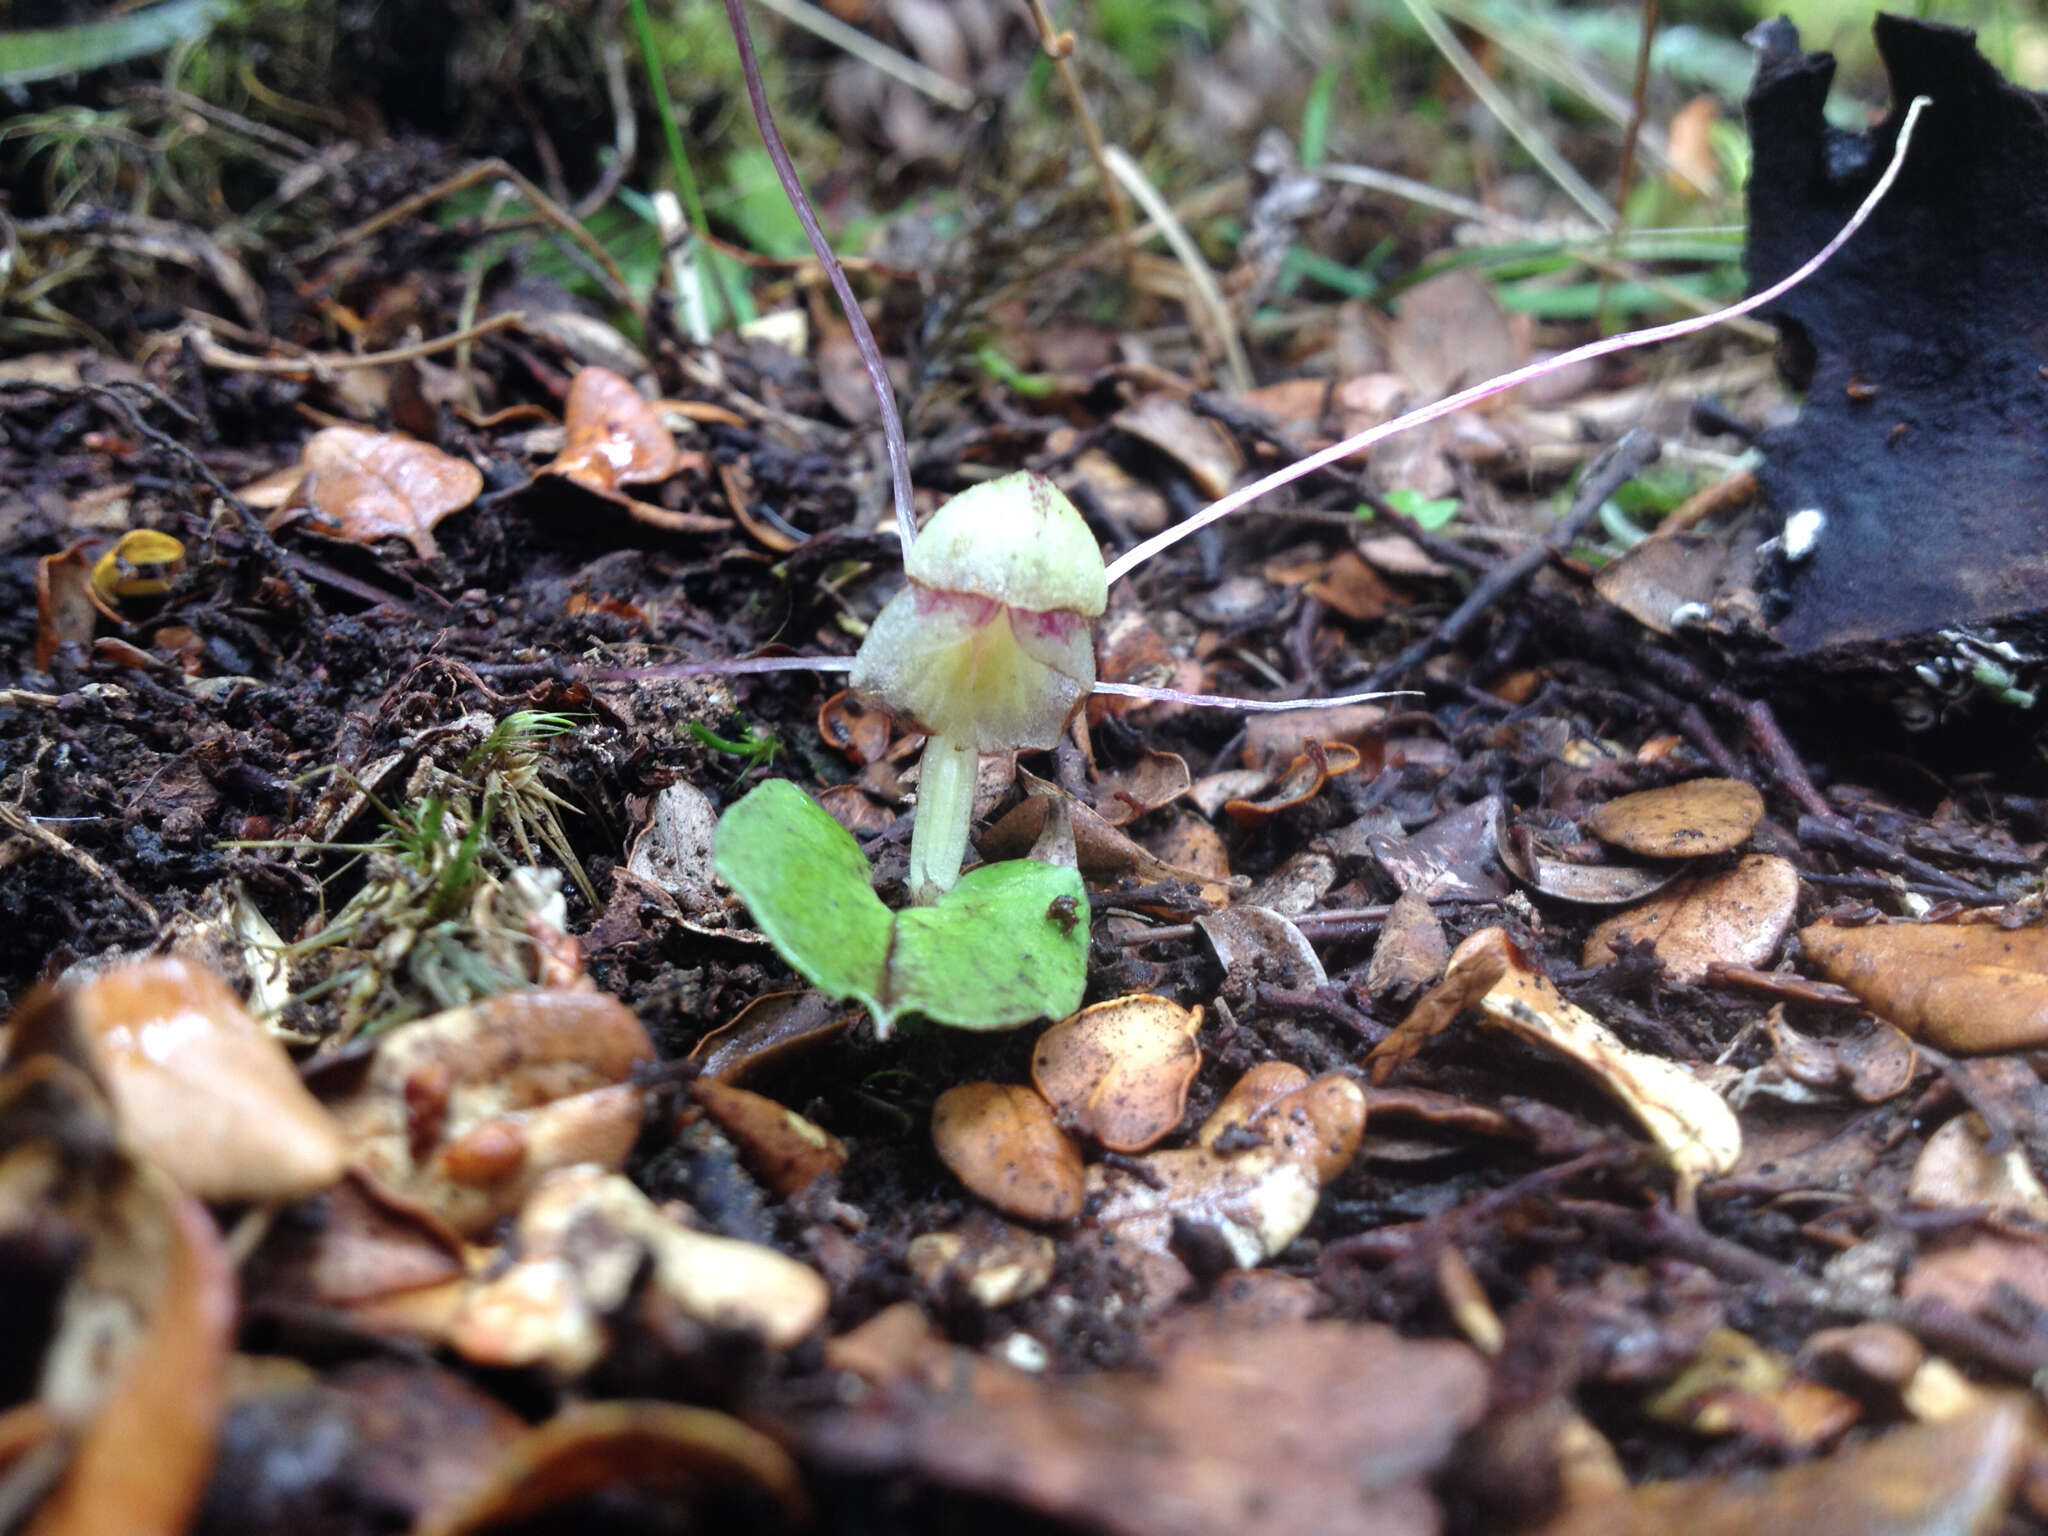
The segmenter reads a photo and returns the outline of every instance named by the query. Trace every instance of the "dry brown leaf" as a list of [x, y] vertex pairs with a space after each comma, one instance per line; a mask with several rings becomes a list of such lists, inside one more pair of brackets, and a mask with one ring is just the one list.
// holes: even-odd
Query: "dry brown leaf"
[[444, 518], [470, 505], [483, 490], [483, 478], [476, 466], [409, 437], [338, 425], [317, 431], [304, 445], [301, 462], [306, 472], [297, 492], [297, 501], [309, 509], [311, 521], [328, 536], [362, 544], [393, 536], [406, 540], [422, 560], [433, 560], [440, 554], [430, 531]]
[[863, 1356], [886, 1372], [881, 1396], [820, 1422], [806, 1444], [830, 1468], [916, 1477], [1015, 1506], [1062, 1529], [1083, 1528], [1119, 1536], [1303, 1536], [1307, 1533], [1371, 1532], [1375, 1536], [1435, 1536], [1443, 1516], [1425, 1485], [1485, 1409], [1487, 1375], [1479, 1356], [1459, 1344], [1406, 1341], [1382, 1326], [1323, 1321], [1194, 1330], [1154, 1369], [1036, 1378], [935, 1341], [917, 1316], [897, 1314], [894, 1341], [868, 1340]]
[[1126, 996], [1089, 1007], [1049, 1027], [1035, 1044], [1032, 1060], [1033, 1081], [1062, 1123], [1116, 1153], [1144, 1152], [1177, 1128], [1185, 1110], [1187, 1095], [1201, 1064], [1198, 1039], [1202, 1010], [1186, 1010], [1160, 996]]
[[860, 1011], [828, 998], [819, 992], [767, 993], [747, 1005], [737, 1016], [700, 1040], [687, 1059], [698, 1064], [704, 1077], [737, 1083], [775, 1065], [785, 1065], [839, 1038], [861, 1016]]
[[1649, 942], [1671, 979], [1685, 984], [1704, 982], [1709, 966], [1718, 963], [1760, 967], [1767, 963], [1795, 920], [1799, 891], [1798, 872], [1789, 861], [1774, 855], [1748, 855], [1727, 871], [1688, 879], [1646, 905], [1609, 918], [1595, 928], [1586, 943], [1581, 963], [1592, 968], [1613, 960], [1617, 941]]
[[[564, 1409], [516, 1442], [484, 1488], [429, 1512], [414, 1528], [414, 1536], [476, 1536], [495, 1530], [531, 1528], [548, 1516], [573, 1514], [579, 1501], [616, 1489], [639, 1488], [662, 1495], [664, 1509], [687, 1508], [709, 1529], [722, 1528], [714, 1513], [731, 1494], [768, 1498], [792, 1528], [808, 1522], [809, 1506], [795, 1462], [778, 1443], [735, 1419], [710, 1409], [662, 1402], [626, 1400], [578, 1404]], [[572, 1528], [597, 1528], [598, 1519], [569, 1520]]]
[[223, 1382], [236, 1316], [235, 1278], [214, 1223], [198, 1200], [161, 1182], [153, 1194], [162, 1206], [161, 1279], [144, 1329], [116, 1369], [103, 1406], [85, 1430], [60, 1484], [28, 1525], [28, 1536], [182, 1536], [198, 1506], [213, 1466], [215, 1440], [224, 1399]]
[[1732, 1170], [1741, 1152], [1741, 1128], [1728, 1104], [1684, 1065], [1628, 1048], [1594, 1017], [1564, 999], [1544, 975], [1513, 950], [1501, 930], [1484, 930], [1465, 942], [1507, 951], [1505, 972], [1475, 1004], [1484, 1018], [1576, 1064], [1634, 1114], [1676, 1172], [1680, 1204], [1689, 1203], [1697, 1183]]
[[1234, 1129], [1243, 1129], [1281, 1099], [1311, 1083], [1310, 1075], [1299, 1066], [1281, 1060], [1268, 1060], [1256, 1064], [1242, 1075], [1204, 1121], [1197, 1134], [1197, 1145], [1212, 1148], [1218, 1139]]
[[[1372, 1052], [1374, 1082], [1383, 1082], [1391, 1069], [1381, 1063], [1406, 1061], [1421, 1042], [1469, 1005], [1488, 1021], [1514, 1033], [1528, 1043], [1576, 1064], [1634, 1114], [1676, 1172], [1680, 1202], [1688, 1202], [1700, 1180], [1728, 1172], [1742, 1153], [1740, 1125], [1724, 1100], [1681, 1064], [1630, 1049], [1594, 1017], [1565, 1000], [1498, 928], [1474, 933], [1452, 953], [1444, 982], [1421, 1000], [1404, 1023]], [[1479, 978], [1494, 977], [1477, 996], [1472, 995]]]
[[1469, 268], [1456, 268], [1418, 284], [1404, 292], [1388, 344], [1391, 362], [1425, 399], [1434, 400], [1464, 386], [1510, 371], [1521, 361], [1523, 349], [1504, 310], [1486, 280]]
[[922, 1287], [937, 1298], [961, 1292], [986, 1309], [1007, 1306], [1036, 1293], [1052, 1280], [1058, 1252], [1051, 1238], [976, 1211], [959, 1229], [921, 1234], [906, 1246], [905, 1263]]
[[1310, 742], [1307, 751], [1297, 757], [1259, 800], [1231, 799], [1224, 803], [1223, 810], [1238, 825], [1258, 826], [1289, 809], [1306, 803], [1321, 791], [1328, 779], [1354, 771], [1362, 761], [1360, 752], [1347, 744]]
[[1611, 1499], [1572, 1508], [1540, 1528], [1537, 1536], [1842, 1536], [1923, 1536], [1994, 1531], [2000, 1523], [2032, 1440], [2026, 1404], [2014, 1396], [1950, 1421], [1900, 1428], [1825, 1459], [1765, 1473], [1751, 1471], [1646, 1484]]
[[623, 485], [658, 482], [669, 477], [678, 467], [678, 451], [653, 402], [646, 401], [626, 378], [607, 369], [592, 366], [581, 369], [572, 381], [564, 408], [565, 443], [561, 453], [542, 470], [603, 494], [614, 493]]
[[1052, 803], [1059, 802], [1071, 822], [1080, 872], [1098, 880], [1132, 879], [1145, 884], [1182, 880], [1199, 885], [1213, 884], [1215, 877], [1203, 871], [1172, 865], [1155, 856], [1093, 809], [1052, 784], [1019, 769], [1018, 780], [1027, 790], [1026, 798], [976, 839], [985, 858], [1026, 857], [1044, 830]]
[[1074, 459], [1070, 479], [1062, 476], [1062, 488], [1070, 493], [1083, 488], [1109, 520], [1142, 537], [1161, 531], [1171, 519], [1169, 504], [1158, 488], [1133, 475], [1101, 448], [1087, 448]]
[[1310, 1168], [1320, 1184], [1329, 1185], [1344, 1173], [1358, 1153], [1367, 1123], [1367, 1103], [1364, 1090], [1349, 1076], [1333, 1071], [1287, 1093], [1251, 1118], [1246, 1128]]
[[1291, 920], [1269, 909], [1243, 904], [1198, 917], [1195, 924], [1211, 947], [1225, 973], [1224, 994], [1233, 998], [1245, 996], [1255, 981], [1298, 989], [1314, 989], [1329, 980], [1319, 957], [1299, 928]]
[[299, 1298], [318, 1306], [340, 1307], [456, 1281], [466, 1272], [462, 1241], [445, 1223], [389, 1193], [359, 1171], [352, 1171], [324, 1195], [317, 1209], [318, 1221], [279, 1223], [251, 1261], [252, 1290], [270, 1299]]
[[1176, 1242], [1191, 1230], [1202, 1231], [1225, 1267], [1251, 1268], [1280, 1252], [1299, 1235], [1315, 1212], [1321, 1186], [1313, 1163], [1276, 1144], [1266, 1143], [1235, 1152], [1199, 1147], [1153, 1152], [1115, 1167], [1098, 1163], [1087, 1168], [1087, 1222], [1101, 1232], [1104, 1249], [1121, 1260], [1138, 1281], [1152, 1310], [1191, 1289], [1195, 1278], [1176, 1251]]
[[1240, 758], [1246, 768], [1274, 770], [1304, 754], [1312, 743], [1321, 743], [1331, 750], [1341, 745], [1356, 748], [1363, 759], [1377, 767], [1381, 729], [1388, 715], [1385, 707], [1375, 704], [1355, 704], [1316, 709], [1254, 715], [1247, 725]]
[[16, 1058], [39, 1049], [69, 1055], [65, 1042], [73, 1030], [108, 1085], [126, 1133], [142, 1152], [192, 1194], [213, 1201], [284, 1201], [315, 1193], [340, 1179], [350, 1152], [342, 1130], [306, 1089], [281, 1045], [249, 1015], [233, 992], [212, 971], [180, 959], [162, 958], [123, 963], [83, 983], [32, 996], [16, 1017], [12, 1050]]
[[1229, 902], [1232, 874], [1227, 850], [1220, 834], [1210, 822], [1198, 816], [1182, 812], [1174, 815], [1165, 826], [1147, 836], [1145, 844], [1152, 853], [1171, 866], [1191, 871], [1202, 881], [1200, 893], [1204, 901], [1215, 907], [1222, 907]]
[[519, 1214], [512, 1239], [519, 1261], [501, 1272], [486, 1272], [469, 1285], [448, 1325], [447, 1341], [476, 1364], [514, 1366], [546, 1363], [566, 1377], [580, 1374], [602, 1358], [610, 1342], [605, 1322], [628, 1303], [644, 1270], [651, 1303], [698, 1324], [751, 1334], [773, 1348], [787, 1349], [816, 1329], [825, 1316], [831, 1293], [821, 1275], [770, 1247], [685, 1228], [622, 1176], [588, 1165], [558, 1169], [541, 1180]]
[[1079, 1150], [1060, 1127], [1046, 1101], [1030, 1088], [985, 1081], [959, 1085], [940, 1095], [933, 1105], [932, 1137], [940, 1158], [968, 1189], [999, 1210], [1025, 1221], [1058, 1222], [1070, 1220], [1081, 1213], [1085, 1176]]
[[1988, 1052], [2026, 1049], [2048, 1042], [2048, 927], [2004, 929], [1989, 923], [1880, 923], [1854, 928], [1819, 922], [1799, 932], [1807, 955], [1828, 979], [1851, 989], [1873, 1011], [1908, 1034], [1949, 1052]]
[[797, 1195], [825, 1174], [836, 1172], [845, 1165], [847, 1154], [844, 1144], [805, 1117], [770, 1098], [702, 1076], [691, 1085], [691, 1097], [716, 1121], [737, 1146], [744, 1161], [769, 1187], [785, 1197]]
[[2023, 1216], [2037, 1223], [2048, 1223], [2048, 1191], [2034, 1172], [2023, 1148], [2012, 1144], [1993, 1150], [1983, 1120], [1973, 1111], [1950, 1118], [1931, 1135], [1915, 1161], [1908, 1183], [1908, 1197], [1916, 1204], [1932, 1208], [1966, 1209], [1982, 1207], [2002, 1216]]
[[35, 667], [46, 672], [60, 647], [66, 644], [89, 645], [99, 613], [93, 598], [90, 563], [85, 557], [82, 543], [39, 559], [36, 566], [37, 622], [35, 649]]
[[1900, 1294], [1906, 1301], [1939, 1300], [1966, 1315], [2000, 1308], [2001, 1293], [2010, 1292], [2036, 1310], [2048, 1309], [2048, 1250], [2037, 1235], [1966, 1229], [1959, 1239], [1932, 1247], [1918, 1255], [1900, 1283]]
[[1587, 817], [1587, 828], [1603, 841], [1645, 857], [1692, 858], [1730, 852], [1745, 842], [1762, 818], [1762, 798], [1751, 785], [1733, 779], [1701, 779], [1619, 797], [1594, 809]]
[[498, 996], [398, 1027], [382, 1037], [363, 1080], [330, 1103], [362, 1166], [394, 1191], [426, 1207], [464, 1235], [475, 1235], [518, 1209], [545, 1173], [581, 1162], [618, 1168], [640, 1133], [643, 1091], [626, 1081], [635, 1066], [655, 1059], [654, 1047], [632, 1012], [608, 995], [588, 990], [535, 989]]
[[1381, 927], [1364, 980], [1369, 995], [1400, 1001], [1415, 995], [1442, 975], [1450, 950], [1441, 924], [1426, 898], [1415, 890], [1403, 890], [1393, 903]]
[[1791, 1363], [1738, 1331], [1724, 1327], [1713, 1330], [1681, 1373], [1645, 1404], [1645, 1412], [1653, 1419], [1707, 1435], [1739, 1435], [1791, 1451], [1809, 1453], [1847, 1430], [1862, 1416], [1859, 1403], [1844, 1393], [1795, 1375]]
[[705, 793], [690, 782], [680, 780], [663, 788], [655, 797], [648, 820], [637, 835], [628, 853], [628, 872], [686, 900], [691, 911], [720, 905], [712, 854], [712, 840], [719, 814]]
[[1668, 886], [1678, 877], [1680, 866], [1669, 862], [1655, 868], [1636, 865], [1582, 864], [1545, 855], [1525, 828], [1509, 828], [1503, 817], [1493, 824], [1494, 847], [1501, 865], [1517, 880], [1550, 898], [1587, 906], [1617, 906], [1641, 902]]
[[1110, 825], [1121, 827], [1180, 798], [1189, 791], [1192, 781], [1186, 761], [1176, 754], [1147, 748], [1139, 759], [1128, 771], [1096, 773], [1093, 783], [1095, 807]]
[[1371, 1050], [1366, 1058], [1372, 1085], [1382, 1086], [1431, 1039], [1448, 1028], [1496, 984], [1507, 971], [1513, 949], [1504, 942], [1475, 942], [1483, 936], [1477, 933], [1454, 949], [1445, 966], [1442, 980], [1418, 1001], [1399, 1025]]
[[1208, 500], [1217, 500], [1234, 488], [1243, 464], [1233, 441], [1214, 420], [1196, 414], [1186, 402], [1168, 394], [1153, 394], [1117, 413], [1112, 419], [1113, 426], [1157, 449], [1180, 466]]

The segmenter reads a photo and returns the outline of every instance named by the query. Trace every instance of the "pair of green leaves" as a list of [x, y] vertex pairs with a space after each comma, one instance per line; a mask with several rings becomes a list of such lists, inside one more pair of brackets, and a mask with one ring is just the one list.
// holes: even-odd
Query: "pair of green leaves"
[[1015, 1027], [1043, 1016], [1061, 1017], [1078, 1009], [1086, 985], [1087, 895], [1076, 870], [1024, 859], [969, 870], [936, 904], [892, 913], [872, 891], [870, 866], [850, 833], [791, 782], [773, 779], [758, 786], [721, 816], [713, 842], [716, 871], [746, 903], [760, 929], [794, 968], [823, 992], [865, 1005], [885, 1038], [898, 1017], [913, 1012], [938, 1023], [978, 1030]]

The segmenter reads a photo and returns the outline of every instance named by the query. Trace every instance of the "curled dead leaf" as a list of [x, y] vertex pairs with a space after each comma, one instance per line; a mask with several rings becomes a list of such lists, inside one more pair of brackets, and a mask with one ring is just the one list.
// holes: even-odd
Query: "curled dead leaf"
[[2027, 1049], [2048, 1041], [2048, 927], [2006, 929], [1984, 922], [1880, 923], [1855, 928], [1820, 922], [1799, 931], [1804, 951], [1828, 979], [1856, 993], [1871, 1010], [1910, 1035], [1946, 1051], [1985, 1052]]
[[1246, 1127], [1310, 1169], [1320, 1184], [1329, 1185], [1344, 1173], [1358, 1152], [1367, 1123], [1367, 1103], [1364, 1089], [1348, 1075], [1331, 1072], [1287, 1093], [1251, 1118]]
[[999, 1210], [1025, 1221], [1062, 1222], [1080, 1215], [1084, 1196], [1084, 1171], [1079, 1150], [1060, 1127], [1045, 1100], [1028, 1087], [976, 1081], [954, 1087], [939, 1096], [933, 1106], [932, 1137], [940, 1158], [968, 1189]]
[[212, 1468], [236, 1313], [235, 1276], [212, 1219], [196, 1198], [170, 1187], [158, 1175], [155, 1199], [161, 1202], [164, 1230], [157, 1239], [163, 1271], [144, 1327], [116, 1369], [103, 1406], [84, 1431], [61, 1483], [27, 1526], [28, 1536], [94, 1536], [117, 1531], [126, 1536], [182, 1536], [199, 1504]]
[[581, 989], [538, 989], [501, 995], [400, 1026], [381, 1038], [363, 1081], [330, 1103], [362, 1166], [389, 1187], [470, 1236], [516, 1210], [548, 1171], [584, 1162], [617, 1169], [639, 1135], [643, 1092], [626, 1081], [635, 1066], [656, 1056], [651, 1042], [631, 1011], [607, 994]]
[[628, 379], [603, 367], [590, 366], [577, 371], [564, 405], [565, 442], [561, 453], [541, 471], [561, 476], [585, 488], [607, 494], [624, 485], [657, 482], [676, 472], [678, 454], [673, 438], [662, 423], [655, 404], [643, 398]]
[[1186, 762], [1176, 754], [1147, 748], [1134, 766], [1122, 772], [1103, 772], [1096, 774], [1093, 785], [1095, 807], [1112, 826], [1124, 826], [1143, 815], [1173, 802], [1188, 792], [1193, 782]]
[[1166, 1301], [1190, 1288], [1195, 1279], [1176, 1251], [1177, 1238], [1190, 1229], [1207, 1233], [1225, 1267], [1251, 1268], [1280, 1252], [1305, 1228], [1317, 1206], [1321, 1185], [1311, 1164], [1268, 1142], [1236, 1153], [1201, 1147], [1152, 1152], [1123, 1166], [1092, 1165], [1087, 1169], [1088, 1222], [1102, 1233], [1105, 1245], [1135, 1272], [1152, 1304]]
[[626, 1178], [591, 1165], [557, 1169], [541, 1180], [519, 1214], [512, 1237], [519, 1260], [501, 1272], [482, 1276], [466, 1288], [448, 1325], [448, 1341], [475, 1363], [512, 1366], [545, 1363], [567, 1377], [579, 1374], [600, 1360], [609, 1341], [605, 1321], [626, 1304], [644, 1268], [657, 1301], [694, 1322], [753, 1335], [774, 1349], [788, 1348], [819, 1326], [830, 1299], [823, 1276], [770, 1247], [688, 1229], [660, 1210]]
[[1993, 1149], [1982, 1118], [1971, 1111], [1949, 1119], [1931, 1135], [1914, 1164], [1908, 1183], [1908, 1196], [1915, 1204], [1932, 1208], [1967, 1209], [1980, 1206], [2004, 1216], [2021, 1215], [2036, 1223], [2048, 1223], [2048, 1191], [2031, 1167], [2024, 1149], [2014, 1145]]
[[1202, 1058], [1197, 1040], [1203, 1011], [1183, 1009], [1166, 998], [1137, 994], [1090, 1006], [1048, 1028], [1035, 1044], [1032, 1061], [1033, 1082], [1063, 1123], [1115, 1152], [1136, 1153], [1149, 1149], [1178, 1126]]
[[1694, 858], [1732, 851], [1746, 841], [1762, 818], [1763, 799], [1751, 785], [1733, 779], [1701, 779], [1623, 796], [1595, 808], [1587, 818], [1587, 827], [1601, 840], [1645, 857]]
[[810, 1120], [770, 1098], [702, 1076], [691, 1084], [691, 1096], [733, 1140], [746, 1164], [780, 1195], [795, 1196], [827, 1173], [836, 1172], [845, 1165], [847, 1154], [844, 1144]]
[[71, 1057], [74, 1037], [105, 1081], [127, 1136], [185, 1190], [212, 1201], [289, 1201], [325, 1189], [341, 1177], [350, 1151], [340, 1127], [306, 1089], [281, 1045], [250, 1016], [227, 984], [205, 967], [169, 957], [123, 963], [81, 983], [33, 995], [15, 1017], [12, 1050], [15, 1059], [40, 1050]]
[[1568, 1002], [1497, 927], [1475, 932], [1453, 952], [1443, 981], [1418, 1003], [1407, 1019], [1371, 1055], [1374, 1083], [1381, 1083], [1427, 1039], [1468, 1007], [1534, 1046], [1572, 1062], [1631, 1111], [1677, 1174], [1680, 1201], [1689, 1201], [1699, 1181], [1733, 1169], [1741, 1150], [1741, 1129], [1725, 1100], [1681, 1064], [1630, 1049], [1590, 1014]]
[[1294, 759], [1280, 777], [1258, 800], [1230, 799], [1223, 804], [1223, 811], [1240, 825], [1260, 825], [1284, 811], [1305, 803], [1321, 791], [1327, 780], [1356, 770], [1363, 759], [1357, 748], [1341, 743], [1324, 744], [1310, 741], [1307, 750]]
[[720, 1499], [736, 1494], [767, 1498], [790, 1527], [806, 1523], [809, 1507], [796, 1466], [786, 1451], [772, 1439], [723, 1413], [662, 1402], [629, 1400], [579, 1404], [566, 1408], [516, 1441], [485, 1487], [428, 1513], [415, 1528], [415, 1536], [477, 1536], [493, 1530], [527, 1529], [574, 1510], [579, 1501], [618, 1488], [639, 1488], [665, 1495], [665, 1506], [680, 1499], [713, 1528]]
[[305, 474], [295, 498], [309, 510], [311, 522], [331, 537], [366, 544], [388, 536], [405, 539], [423, 561], [438, 558], [439, 550], [430, 532], [440, 521], [470, 505], [483, 490], [483, 478], [476, 466], [410, 437], [341, 425], [316, 431], [301, 450]]
[[98, 611], [93, 599], [91, 568], [80, 543], [38, 560], [36, 567], [37, 623], [34, 661], [39, 670], [47, 670], [59, 649], [66, 644], [86, 645], [91, 641]]
[[1255, 1065], [1244, 1073], [1217, 1104], [1197, 1133], [1197, 1144], [1203, 1147], [1213, 1147], [1220, 1137], [1234, 1130], [1241, 1130], [1283, 1098], [1310, 1083], [1310, 1075], [1299, 1066], [1281, 1060], [1266, 1060]]
[[699, 1065], [703, 1077], [738, 1083], [776, 1064], [785, 1064], [839, 1038], [860, 1016], [860, 1011], [815, 992], [768, 993], [749, 1003], [737, 1016], [700, 1040], [687, 1059]]
[[940, 1296], [950, 1291], [963, 1292], [983, 1308], [1005, 1307], [1039, 1292], [1052, 1278], [1058, 1253], [1051, 1238], [978, 1212], [956, 1230], [926, 1233], [910, 1241], [904, 1257], [911, 1272], [925, 1290]]

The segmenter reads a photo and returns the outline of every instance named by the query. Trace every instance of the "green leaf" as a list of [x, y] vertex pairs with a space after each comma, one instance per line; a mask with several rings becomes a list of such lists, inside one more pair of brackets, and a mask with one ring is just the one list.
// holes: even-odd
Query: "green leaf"
[[871, 888], [869, 863], [850, 833], [791, 782], [770, 779], [731, 806], [720, 819], [714, 837], [715, 870], [746, 903], [761, 930], [790, 964], [816, 986], [833, 996], [859, 1001], [882, 1021], [892, 916]]
[[181, 42], [202, 40], [230, 8], [227, 0], [173, 0], [169, 3], [107, 19], [45, 29], [17, 30], [0, 37], [0, 86], [14, 87], [109, 66], [165, 50]]
[[1437, 531], [1450, 523], [1460, 509], [1462, 501], [1458, 497], [1427, 498], [1411, 488], [1395, 488], [1384, 494], [1387, 503], [1426, 531]]
[[913, 1012], [954, 1027], [981, 1030], [1008, 1028], [1075, 1011], [1085, 990], [1088, 937], [1086, 892], [1077, 871], [1023, 859], [970, 870], [936, 905], [891, 914], [871, 889], [869, 865], [851, 835], [794, 784], [776, 779], [759, 786], [724, 812], [713, 840], [716, 872], [745, 900], [757, 924], [791, 966], [822, 991], [859, 1002], [873, 1014], [884, 1037], [900, 1015]]
[[1318, 72], [1303, 108], [1299, 147], [1300, 164], [1314, 167], [1326, 159], [1328, 135], [1340, 73], [1337, 64], [1327, 64]]
[[1014, 1027], [1043, 1016], [1061, 1017], [1078, 1009], [1085, 989], [1088, 939], [1086, 893], [1076, 870], [1028, 860], [1017, 860], [973, 868], [933, 906], [907, 909], [897, 915], [888, 981], [894, 1009], [919, 1013], [935, 1022], [976, 1030]]

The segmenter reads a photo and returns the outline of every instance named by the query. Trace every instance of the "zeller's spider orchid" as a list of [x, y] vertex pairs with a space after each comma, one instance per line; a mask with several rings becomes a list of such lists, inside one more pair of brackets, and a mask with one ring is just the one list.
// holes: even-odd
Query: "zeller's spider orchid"
[[[978, 758], [982, 753], [1052, 748], [1083, 698], [1091, 691], [1245, 711], [1324, 708], [1387, 696], [1374, 693], [1288, 701], [1257, 701], [1096, 682], [1092, 629], [1106, 606], [1107, 587], [1171, 546], [1280, 487], [1387, 439], [1579, 362], [1694, 333], [1772, 303], [1832, 258], [1868, 218], [1900, 173], [1918, 119], [1931, 101], [1916, 96], [1904, 116], [1890, 162], [1846, 225], [1806, 263], [1776, 284], [1717, 312], [1603, 339], [1496, 377], [1329, 446], [1228, 495], [1104, 565], [1099, 548], [1074, 505], [1045, 478], [1024, 471], [976, 486], [946, 502], [919, 532], [916, 528], [904, 435], [879, 348], [807, 199], [769, 112], [741, 0], [725, 0], [758, 125], [771, 159], [852, 328], [880, 406], [908, 582], [876, 619], [851, 665], [851, 687], [928, 734], [909, 857], [912, 900], [929, 904], [957, 882], [967, 847]], [[654, 669], [672, 674], [845, 669], [842, 659], [777, 658]]]

